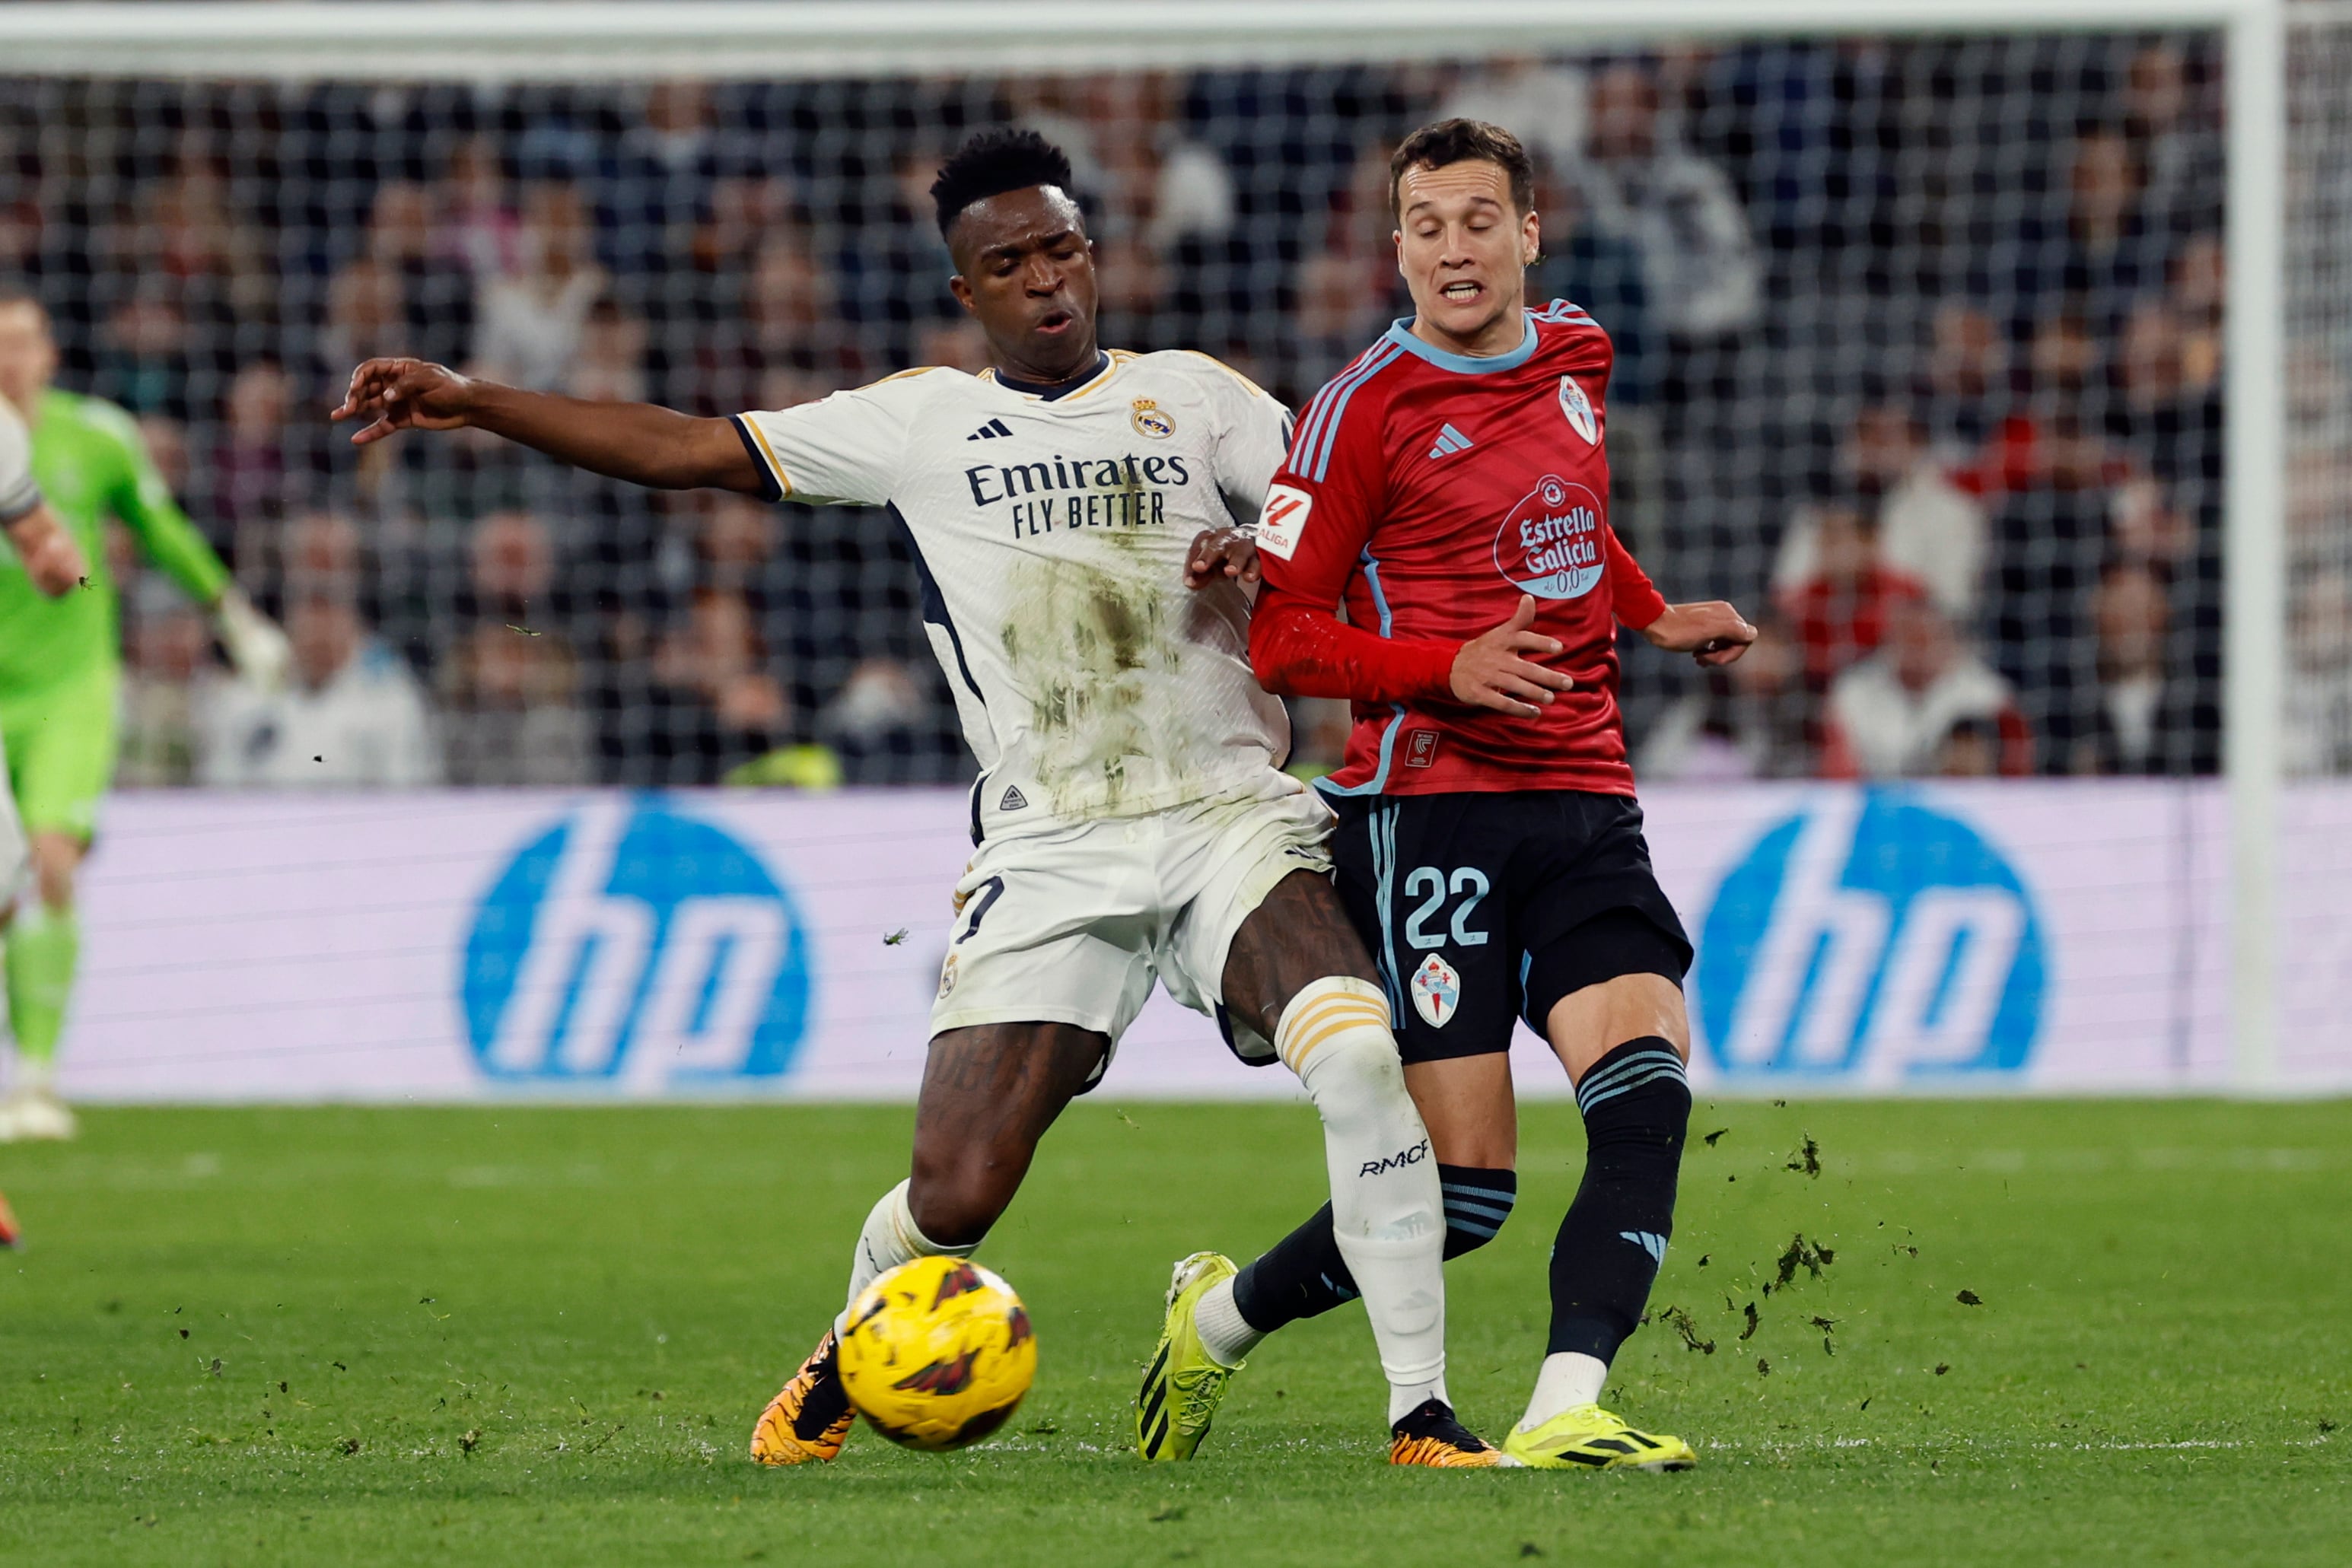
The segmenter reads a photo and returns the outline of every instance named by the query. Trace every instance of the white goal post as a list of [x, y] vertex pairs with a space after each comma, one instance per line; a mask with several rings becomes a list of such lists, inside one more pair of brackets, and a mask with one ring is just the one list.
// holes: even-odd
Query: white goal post
[[2292, 31], [2304, 25], [2352, 23], [2352, 5], [2269, 0], [1181, 0], [1144, 6], [1090, 0], [770, 0], [766, 3], [250, 4], [154, 2], [0, 5], [0, 74], [471, 81], [647, 78], [676, 73], [733, 78], [854, 77], [866, 74], [1323, 63], [1770, 36], [2042, 34], [2190, 26], [2222, 32], [2228, 57], [2224, 750], [2231, 823], [2231, 1029], [2237, 1084], [2257, 1093], [2275, 1082], [2280, 809], [2287, 650], [2285, 244], [2288, 74]]

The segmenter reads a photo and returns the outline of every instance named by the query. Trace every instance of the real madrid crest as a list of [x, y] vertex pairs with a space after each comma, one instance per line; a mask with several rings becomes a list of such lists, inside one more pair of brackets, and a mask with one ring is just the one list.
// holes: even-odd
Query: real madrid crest
[[1589, 444], [1597, 444], [1599, 433], [1595, 413], [1586, 394], [1571, 375], [1563, 375], [1560, 379], [1559, 395], [1563, 413], [1569, 423]]
[[1131, 423], [1138, 434], [1150, 438], [1165, 440], [1173, 437], [1175, 425], [1171, 416], [1160, 409], [1153, 399], [1139, 397], [1132, 401]]

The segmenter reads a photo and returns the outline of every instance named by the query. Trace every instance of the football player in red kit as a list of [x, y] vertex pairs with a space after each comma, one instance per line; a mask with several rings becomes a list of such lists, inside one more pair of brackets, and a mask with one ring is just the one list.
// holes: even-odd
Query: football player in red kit
[[[1322, 390], [1300, 420], [1257, 527], [1252, 664], [1272, 692], [1350, 699], [1355, 719], [1343, 766], [1322, 784], [1340, 820], [1334, 849], [1342, 899], [1374, 952], [1399, 1029], [1407, 1082], [1429, 1127], [1445, 1201], [1448, 1258], [1490, 1239], [1515, 1202], [1516, 1116], [1507, 1051], [1517, 1017], [1549, 1041], [1571, 1077], [1588, 1133], [1588, 1166], [1551, 1253], [1549, 1341], [1528, 1411], [1502, 1445], [1509, 1458], [1536, 1468], [1679, 1469], [1696, 1461], [1682, 1439], [1636, 1431], [1599, 1404], [1612, 1358], [1640, 1320], [1667, 1244], [1688, 1113], [1688, 1030], [1680, 985], [1693, 950], [1650, 865], [1618, 705], [1617, 624], [1711, 665], [1737, 660], [1757, 633], [1728, 603], [1667, 604], [1610, 529], [1605, 396], [1613, 354], [1605, 331], [1574, 304], [1526, 308], [1524, 273], [1539, 245], [1528, 154], [1506, 130], [1453, 119], [1423, 128], [1401, 144], [1391, 167], [1400, 264], [1417, 309]], [[1229, 1368], [1271, 1330], [1352, 1299], [1327, 1209], [1202, 1301], [1195, 1316], [1208, 1355]]]

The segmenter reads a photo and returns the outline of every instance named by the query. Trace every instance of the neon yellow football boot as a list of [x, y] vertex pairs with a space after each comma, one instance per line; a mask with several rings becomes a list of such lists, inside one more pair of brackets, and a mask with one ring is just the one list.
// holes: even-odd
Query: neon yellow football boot
[[1514, 1427], [1505, 1438], [1503, 1453], [1525, 1467], [1540, 1469], [1634, 1469], [1655, 1472], [1690, 1469], [1697, 1459], [1691, 1447], [1680, 1437], [1640, 1432], [1595, 1403], [1570, 1408], [1528, 1432]]
[[1198, 1334], [1194, 1313], [1201, 1298], [1213, 1286], [1239, 1272], [1234, 1263], [1223, 1255], [1205, 1251], [1193, 1254], [1174, 1265], [1163, 1331], [1138, 1392], [1138, 1451], [1145, 1460], [1167, 1461], [1190, 1459], [1207, 1435], [1232, 1376], [1242, 1365], [1223, 1366], [1211, 1357]]

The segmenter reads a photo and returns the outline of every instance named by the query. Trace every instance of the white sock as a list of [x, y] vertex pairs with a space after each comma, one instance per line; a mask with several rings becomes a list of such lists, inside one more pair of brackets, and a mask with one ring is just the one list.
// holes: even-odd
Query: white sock
[[1427, 1133], [1405, 1087], [1385, 997], [1378, 987], [1352, 977], [1330, 977], [1311, 983], [1292, 998], [1277, 1027], [1276, 1048], [1304, 1084], [1324, 1124], [1336, 1241], [1362, 1296], [1391, 1390], [1389, 1420], [1392, 1423], [1431, 1397], [1447, 1401], [1444, 1370], [1442, 1194]]
[[1205, 1349], [1219, 1364], [1229, 1368], [1238, 1366], [1248, 1353], [1267, 1336], [1251, 1326], [1242, 1316], [1234, 1299], [1234, 1280], [1229, 1277], [1210, 1289], [1195, 1306], [1195, 1326]]
[[835, 1320], [836, 1330], [846, 1329], [846, 1303], [853, 1303], [873, 1281], [888, 1270], [920, 1257], [939, 1255], [971, 1257], [979, 1244], [948, 1247], [929, 1240], [915, 1224], [908, 1200], [909, 1182], [902, 1181], [878, 1200], [867, 1216], [853, 1254], [850, 1281], [844, 1312]]
[[1530, 1401], [1518, 1427], [1521, 1431], [1531, 1431], [1565, 1410], [1600, 1401], [1609, 1370], [1609, 1364], [1582, 1353], [1556, 1353], [1548, 1355], [1542, 1363]]

